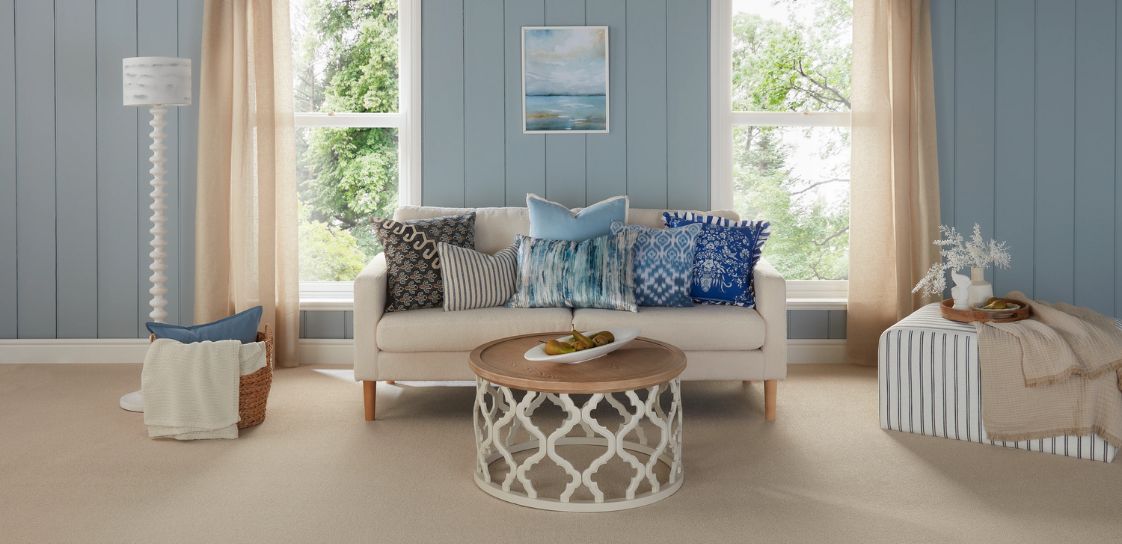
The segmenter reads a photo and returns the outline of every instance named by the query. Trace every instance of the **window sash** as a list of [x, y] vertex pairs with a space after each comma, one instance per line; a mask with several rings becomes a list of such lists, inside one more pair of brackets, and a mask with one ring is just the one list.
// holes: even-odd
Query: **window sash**
[[295, 117], [295, 127], [300, 128], [387, 128], [401, 129], [404, 125], [404, 114], [396, 112], [389, 113], [327, 112], [296, 112]]
[[730, 115], [730, 123], [734, 126], [800, 126], [815, 127], [819, 126], [832, 127], [851, 127], [851, 112], [787, 112], [753, 111], [732, 111]]

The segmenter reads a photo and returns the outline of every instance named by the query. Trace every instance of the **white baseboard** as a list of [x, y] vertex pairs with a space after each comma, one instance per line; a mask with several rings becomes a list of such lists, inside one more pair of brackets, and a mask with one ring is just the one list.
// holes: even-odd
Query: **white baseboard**
[[[98, 364], [111, 363], [142, 363], [149, 342], [145, 339], [75, 339], [71, 340], [0, 340], [0, 364], [63, 364], [86, 363]], [[297, 355], [302, 364], [351, 365], [353, 361], [353, 341], [338, 339], [300, 339], [297, 345]], [[845, 363], [845, 340], [824, 340], [788, 340], [788, 364]]]

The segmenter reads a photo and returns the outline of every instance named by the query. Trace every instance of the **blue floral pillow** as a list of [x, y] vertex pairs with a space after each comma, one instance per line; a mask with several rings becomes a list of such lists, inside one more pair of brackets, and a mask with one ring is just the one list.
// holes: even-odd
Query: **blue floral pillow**
[[694, 305], [690, 296], [691, 286], [691, 276], [697, 239], [703, 225], [695, 224], [673, 229], [658, 229], [637, 225], [626, 225], [617, 221], [610, 224], [613, 235], [622, 231], [631, 231], [637, 234], [634, 250], [635, 284], [636, 303], [640, 306], [686, 307]]
[[749, 307], [755, 307], [754, 285], [752, 279], [754, 268], [760, 257], [763, 246], [769, 235], [769, 223], [764, 221], [743, 221], [735, 223], [727, 219], [690, 213], [681, 214], [664, 212], [664, 223], [671, 228], [679, 228], [687, 225], [702, 224], [702, 232], [698, 235], [691, 280], [691, 296], [696, 302]]

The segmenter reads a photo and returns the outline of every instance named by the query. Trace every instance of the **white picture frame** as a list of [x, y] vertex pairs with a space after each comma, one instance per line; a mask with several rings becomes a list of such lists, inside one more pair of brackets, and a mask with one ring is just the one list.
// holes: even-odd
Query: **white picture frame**
[[[609, 26], [523, 26], [521, 36], [521, 74], [522, 130], [524, 134], [607, 134], [610, 130], [610, 95]], [[550, 67], [537, 59], [548, 53], [551, 58]], [[566, 65], [579, 69], [584, 73], [566, 72]], [[567, 55], [571, 58], [558, 61], [557, 57]], [[599, 62], [604, 66], [602, 72], [598, 67]], [[565, 36], [571, 33], [580, 33], [576, 36]], [[547, 53], [543, 52], [543, 48], [551, 48]], [[528, 34], [531, 47], [528, 51]]]

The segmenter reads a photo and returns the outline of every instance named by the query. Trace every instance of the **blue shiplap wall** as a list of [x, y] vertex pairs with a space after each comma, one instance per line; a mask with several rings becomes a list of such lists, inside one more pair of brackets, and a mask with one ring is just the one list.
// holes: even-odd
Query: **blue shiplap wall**
[[[149, 180], [147, 111], [122, 106], [121, 59], [133, 56], [176, 56], [200, 59], [203, 0], [0, 0], [0, 338], [111, 338], [140, 336], [148, 308]], [[193, 271], [193, 233], [196, 109], [188, 106], [171, 112], [167, 129], [168, 167], [169, 312], [173, 319], [191, 322]]]
[[[709, 79], [708, 74], [709, 0], [426, 0], [423, 4], [423, 201], [425, 205], [468, 206], [524, 205], [526, 192], [538, 193], [571, 206], [581, 206], [616, 194], [629, 194], [633, 207], [674, 207], [707, 209], [709, 201]], [[525, 135], [521, 129], [521, 27], [539, 25], [609, 25], [611, 133], [603, 135]]]
[[1122, 152], [1122, 113], [1117, 106], [1122, 96], [1122, 9], [1115, 0], [932, 0], [932, 27], [941, 191], [942, 221], [964, 230], [979, 222], [987, 234], [1010, 242], [1014, 259], [1013, 268], [992, 274], [996, 292], [1018, 289], [1043, 300], [1074, 302], [1110, 315], [1122, 315], [1122, 237], [1118, 236], [1122, 214]]

